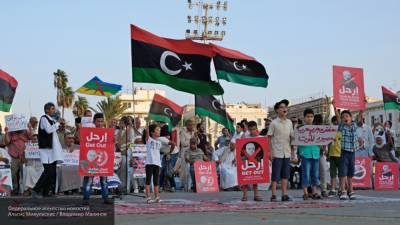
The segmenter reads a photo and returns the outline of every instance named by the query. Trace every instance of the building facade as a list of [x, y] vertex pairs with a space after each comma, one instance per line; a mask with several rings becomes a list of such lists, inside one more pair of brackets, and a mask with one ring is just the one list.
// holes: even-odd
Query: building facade
[[[117, 95], [117, 98], [120, 99], [123, 105], [126, 106], [126, 111], [122, 114], [125, 116], [131, 116], [135, 115], [135, 117], [139, 117], [141, 119], [142, 125], [145, 124], [145, 118], [147, 118], [151, 103], [155, 94], [158, 94], [164, 97], [165, 97], [165, 92], [164, 90], [154, 89], [150, 89], [136, 88], [134, 92], [134, 96], [133, 96], [131, 92], [127, 91], [126, 93], [121, 93]], [[133, 97], [134, 97], [134, 101], [133, 102]]]

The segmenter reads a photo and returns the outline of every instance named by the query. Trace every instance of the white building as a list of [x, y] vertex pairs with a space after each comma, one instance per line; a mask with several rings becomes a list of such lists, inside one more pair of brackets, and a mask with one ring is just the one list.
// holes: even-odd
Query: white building
[[[155, 94], [158, 94], [164, 97], [165, 97], [165, 92], [164, 90], [154, 89], [149, 89], [137, 88], [136, 87], [134, 96], [129, 91], [125, 93], [121, 93], [117, 95], [117, 98], [121, 100], [123, 105], [127, 107], [123, 115], [127, 115], [131, 116], [135, 115], [135, 117], [139, 117], [141, 119], [142, 125], [145, 123], [145, 118], [147, 118], [151, 103]], [[134, 101], [133, 102], [133, 97], [134, 97]]]

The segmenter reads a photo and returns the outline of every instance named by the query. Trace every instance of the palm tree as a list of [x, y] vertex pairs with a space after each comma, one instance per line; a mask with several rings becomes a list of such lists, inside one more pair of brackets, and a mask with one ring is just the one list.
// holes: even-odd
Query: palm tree
[[89, 106], [89, 104], [87, 98], [82, 96], [77, 96], [78, 98], [74, 103], [74, 109], [73, 113], [75, 117], [83, 117], [83, 116], [85, 112]]
[[107, 99], [104, 99], [97, 103], [97, 105], [96, 105], [98, 110], [91, 108], [92, 110], [96, 112], [100, 112], [104, 114], [104, 118], [106, 126], [108, 127], [110, 122], [112, 121], [112, 119], [120, 117], [126, 109], [127, 107], [123, 105], [120, 99], [115, 98], [111, 97], [107, 97]]
[[54, 77], [54, 86], [57, 90], [57, 104], [58, 106], [62, 106], [63, 104], [63, 100], [64, 92], [68, 85], [68, 77], [66, 73], [63, 70], [57, 69], [57, 71], [53, 73]]
[[75, 97], [75, 93], [72, 89], [71, 87], [67, 87], [64, 91], [64, 94], [62, 104], [62, 118], [64, 118], [64, 112], [65, 108], [71, 108], [73, 105], [73, 101]]
[[64, 118], [64, 114], [65, 108], [71, 108], [73, 104], [74, 96], [75, 94], [71, 87], [68, 86], [68, 77], [66, 73], [63, 70], [57, 69], [57, 71], [53, 73], [54, 77], [54, 86], [57, 90], [57, 105], [61, 107], [62, 107], [62, 113], [61, 117]]

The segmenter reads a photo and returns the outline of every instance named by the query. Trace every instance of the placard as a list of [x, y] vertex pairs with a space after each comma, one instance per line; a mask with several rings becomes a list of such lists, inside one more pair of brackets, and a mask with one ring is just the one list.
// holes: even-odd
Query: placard
[[374, 189], [377, 190], [389, 190], [398, 191], [398, 180], [399, 176], [398, 172], [398, 167], [397, 163], [385, 162], [377, 162], [379, 163], [375, 163], [375, 170]]
[[294, 130], [294, 140], [292, 141], [292, 145], [327, 145], [332, 142], [335, 141], [336, 134], [337, 132], [338, 126], [325, 125], [304, 125]]
[[252, 184], [265, 183], [269, 183], [270, 179], [269, 169], [268, 150], [268, 141], [266, 137], [256, 137], [254, 138], [244, 138], [236, 140], [236, 153], [238, 176], [238, 181], [239, 185]]
[[145, 178], [146, 176], [145, 172], [146, 152], [146, 146], [142, 144], [136, 144], [133, 146], [132, 153], [132, 157], [133, 177], [136, 178]]
[[194, 164], [194, 168], [196, 183], [196, 189], [197, 193], [208, 193], [219, 192], [218, 178], [217, 175], [216, 166], [215, 162], [195, 162]]
[[35, 143], [29, 142], [26, 145], [25, 154], [25, 158], [28, 159], [40, 159], [40, 152], [38, 144], [39, 143]]
[[28, 119], [25, 115], [19, 114], [10, 114], [12, 115], [8, 115], [4, 116], [7, 128], [8, 128], [8, 132], [18, 131], [20, 130], [24, 130], [28, 129]]
[[371, 177], [371, 159], [368, 157], [356, 157], [355, 160], [354, 177], [353, 175], [352, 182], [353, 186], [359, 188], [371, 188], [372, 184]]
[[365, 98], [364, 87], [363, 68], [357, 68], [338, 66], [333, 66], [333, 91], [336, 108], [342, 108], [354, 110], [365, 110]]
[[114, 129], [110, 128], [81, 128], [80, 133], [80, 149], [79, 176], [113, 176], [114, 154]]

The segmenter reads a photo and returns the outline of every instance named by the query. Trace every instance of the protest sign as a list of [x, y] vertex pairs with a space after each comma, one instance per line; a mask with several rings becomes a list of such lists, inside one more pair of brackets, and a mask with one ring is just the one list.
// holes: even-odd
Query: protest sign
[[25, 158], [28, 159], [40, 159], [40, 151], [37, 143], [28, 142], [26, 145], [25, 154]]
[[375, 163], [375, 170], [374, 189], [377, 190], [389, 190], [398, 191], [398, 184], [399, 174], [398, 167], [397, 163], [385, 162], [377, 162], [379, 163]]
[[352, 177], [353, 187], [360, 188], [371, 188], [372, 183], [371, 180], [371, 159], [368, 157], [356, 157], [355, 161], [354, 174], [353, 179]]
[[78, 166], [79, 164], [79, 160], [80, 150], [75, 150], [72, 152], [68, 152], [64, 151], [64, 156], [63, 165], [69, 165]]
[[[117, 188], [121, 183], [121, 182], [117, 174], [114, 173], [112, 176], [107, 176], [107, 184], [108, 188]], [[101, 190], [100, 177], [97, 176], [93, 178], [93, 184], [92, 189], [97, 190]]]
[[294, 130], [294, 139], [292, 143], [292, 145], [327, 145], [335, 140], [336, 134], [338, 128], [337, 126], [325, 125], [304, 125]]
[[264, 183], [268, 183], [270, 179], [269, 169], [268, 150], [268, 141], [266, 137], [257, 137], [253, 138], [248, 138], [238, 139], [236, 142], [236, 151], [237, 167], [238, 181], [239, 185], [252, 184]]
[[136, 144], [133, 146], [132, 153], [132, 157], [133, 177], [136, 178], [144, 178], [146, 177], [145, 172], [146, 151], [146, 146], [141, 144]]
[[196, 162], [195, 161], [194, 166], [196, 185], [196, 189], [197, 193], [207, 193], [218, 192], [219, 190], [218, 180], [215, 162]]
[[10, 114], [12, 115], [8, 115], [4, 116], [7, 128], [8, 128], [8, 132], [10, 132], [22, 130], [28, 129], [27, 124], [28, 126], [28, 119], [26, 116], [19, 114]]
[[80, 131], [80, 139], [81, 143], [80, 147], [79, 176], [113, 176], [114, 154], [114, 129], [110, 128], [82, 128]]
[[6, 197], [10, 196], [10, 192], [12, 189], [12, 180], [11, 169], [10, 165], [0, 165], [0, 197]]
[[93, 128], [94, 127], [93, 120], [91, 117], [82, 117], [81, 120], [81, 127], [89, 128]]
[[335, 103], [336, 108], [342, 108], [356, 110], [365, 110], [365, 98], [364, 87], [363, 68], [357, 68], [338, 66], [333, 65], [333, 92]]

